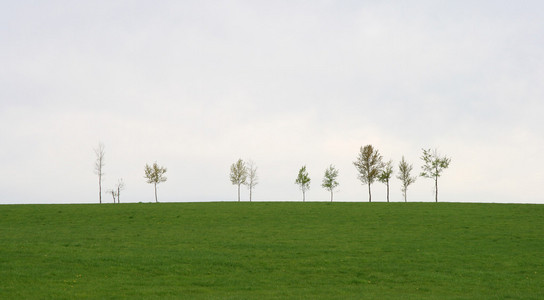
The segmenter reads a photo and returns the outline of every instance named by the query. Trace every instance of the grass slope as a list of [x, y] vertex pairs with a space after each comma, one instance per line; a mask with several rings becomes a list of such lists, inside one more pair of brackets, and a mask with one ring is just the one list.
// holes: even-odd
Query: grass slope
[[204, 203], [162, 204], [82, 205], [0, 205], [0, 299], [31, 298], [216, 298], [221, 299], [260, 298], [404, 298], [409, 299], [438, 298], [541, 298], [544, 294], [544, 206], [533, 205], [426, 203]]

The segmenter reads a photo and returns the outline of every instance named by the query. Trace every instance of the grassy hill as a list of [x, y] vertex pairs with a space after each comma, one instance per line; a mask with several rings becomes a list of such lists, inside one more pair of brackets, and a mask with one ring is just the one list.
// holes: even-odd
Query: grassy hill
[[393, 299], [452, 298], [508, 298], [541, 299], [544, 294], [544, 205], [423, 203], [205, 203], [161, 204], [80, 205], [0, 205], [0, 299], [53, 298], [188, 298], [192, 299], [289, 298], [389, 298]]

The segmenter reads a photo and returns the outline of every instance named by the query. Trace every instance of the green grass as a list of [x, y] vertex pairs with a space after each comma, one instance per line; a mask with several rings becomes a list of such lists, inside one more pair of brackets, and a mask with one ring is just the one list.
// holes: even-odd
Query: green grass
[[205, 203], [164, 204], [77, 205], [0, 205], [0, 299], [53, 298], [129, 298], [252, 299], [281, 298], [311, 299], [320, 298], [340, 299], [353, 298], [426, 299], [505, 299], [509, 298], [540, 299], [544, 296], [544, 205], [421, 203]]

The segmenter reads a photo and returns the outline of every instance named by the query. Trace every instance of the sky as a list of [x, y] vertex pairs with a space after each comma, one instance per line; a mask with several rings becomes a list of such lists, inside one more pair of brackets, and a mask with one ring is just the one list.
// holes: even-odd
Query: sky
[[[337, 201], [368, 201], [368, 189], [358, 180], [354, 162], [361, 146], [372, 144], [386, 160], [393, 160], [396, 177], [402, 156], [414, 166], [413, 175], [420, 174], [422, 149], [436, 149], [452, 161], [439, 180], [439, 202], [473, 202], [544, 203], [544, 119], [544, 1], [126, 1], [0, 1], [0, 204], [39, 203], [98, 203], [98, 176], [94, 173], [95, 151], [101, 141], [105, 147], [103, 190], [112, 189], [121, 177], [127, 186], [121, 194], [121, 202], [154, 202], [153, 186], [144, 179], [144, 166], [155, 162], [167, 168], [167, 181], [158, 185], [159, 202], [236, 201], [237, 189], [229, 180], [229, 166], [240, 158], [254, 161], [258, 168], [259, 183], [253, 193], [255, 201], [301, 201], [302, 193], [294, 182], [299, 169], [306, 164], [312, 182], [305, 198], [309, 201], [327, 201], [330, 193], [320, 186], [326, 168], [331, 164], [339, 168], [339, 185], [334, 197]], [[433, 180], [420, 177], [408, 190], [408, 201], [434, 201]], [[385, 201], [387, 187], [378, 181], [372, 185], [373, 201]], [[403, 201], [398, 178], [391, 179], [391, 201]], [[242, 188], [242, 201], [248, 201], [248, 189]], [[112, 197], [104, 192], [102, 201], [112, 203]]]

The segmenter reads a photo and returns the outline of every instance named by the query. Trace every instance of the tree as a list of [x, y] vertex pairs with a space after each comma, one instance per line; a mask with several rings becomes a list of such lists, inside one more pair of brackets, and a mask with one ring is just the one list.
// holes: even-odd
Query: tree
[[431, 149], [422, 149], [423, 153], [421, 158], [425, 164], [422, 167], [422, 171], [419, 175], [426, 178], [434, 179], [435, 183], [435, 202], [438, 202], [438, 179], [441, 175], [444, 170], [448, 168], [451, 161], [451, 159], [446, 157], [447, 156], [442, 157], [439, 155], [436, 149], [431, 152]]
[[117, 203], [120, 203], [120, 193], [123, 189], [124, 191], [125, 185], [122, 178], [120, 180], [119, 178], [117, 185], [116, 184], [117, 194]]
[[111, 194], [113, 198], [113, 203], [116, 203], [116, 199], [118, 204], [119, 202], [120, 204], [120, 194], [121, 190], [124, 190], [124, 183], [122, 179], [119, 179], [118, 183], [117, 184], [114, 188], [107, 191], [107, 193], [111, 193]]
[[402, 182], [402, 186], [401, 189], [405, 202], [407, 202], [407, 192], [408, 186], [415, 182], [417, 178], [416, 176], [412, 177], [410, 173], [412, 172], [413, 166], [412, 165], [407, 163], [403, 155], [402, 159], [399, 164], [399, 175], [396, 177]]
[[247, 182], [245, 183], [248, 187], [249, 191], [249, 197], [250, 203], [252, 200], [252, 191], [253, 189], [258, 183], [257, 168], [254, 162], [250, 160], [248, 163], [247, 168]]
[[303, 166], [299, 171], [297, 178], [295, 182], [297, 184], [298, 184], [303, 194], [303, 202], [305, 202], [305, 193], [310, 187], [310, 183], [311, 179], [310, 179], [307, 171], [306, 170], [306, 166]]
[[113, 198], [113, 203], [116, 203], [116, 199], [118, 196], [118, 194], [116, 190], [114, 189], [109, 190], [105, 191], [108, 193], [112, 193], [111, 194]]
[[359, 155], [356, 161], [353, 163], [359, 173], [358, 177], [361, 182], [368, 185], [369, 197], [369, 202], [371, 202], [371, 185], [377, 178], [380, 173], [383, 164], [382, 161], [382, 157], [379, 153], [377, 149], [374, 149], [372, 145], [366, 145], [365, 148], [361, 147]]
[[230, 173], [230, 179], [233, 185], [237, 185], [238, 187], [238, 202], [240, 202], [240, 187], [241, 185], [246, 183], [247, 177], [247, 169], [245, 164], [243, 160], [239, 159], [237, 162], [232, 164], [230, 168], [231, 172]]
[[330, 191], [331, 197], [331, 203], [333, 200], [333, 192], [335, 188], [339, 185], [338, 181], [336, 179], [338, 175], [339, 171], [332, 165], [331, 165], [325, 170], [324, 179], [323, 177], [322, 187]]
[[105, 152], [104, 151], [104, 146], [100, 141], [98, 148], [94, 149], [96, 156], [95, 166], [94, 171], [98, 176], [99, 190], [99, 203], [102, 203], [101, 198], [101, 192], [102, 178], [104, 174], [103, 172], [103, 168], [105, 164], [104, 159]]
[[145, 178], [147, 179], [147, 183], [151, 183], [154, 184], [155, 197], [156, 203], [158, 203], [157, 194], [157, 184], [167, 181], [167, 177], [163, 175], [166, 173], [167, 169], [164, 167], [159, 167], [155, 161], [152, 167], [147, 164], [145, 166]]
[[391, 160], [389, 161], [383, 165], [383, 168], [379, 174], [378, 179], [382, 183], [386, 184], [387, 188], [387, 202], [389, 202], [389, 183], [391, 176], [393, 172], [393, 163]]

